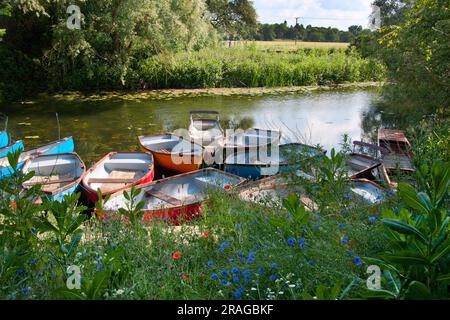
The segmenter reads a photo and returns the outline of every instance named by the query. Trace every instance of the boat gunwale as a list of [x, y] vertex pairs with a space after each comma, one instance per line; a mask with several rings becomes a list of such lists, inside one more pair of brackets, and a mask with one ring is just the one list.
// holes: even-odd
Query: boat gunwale
[[102, 198], [110, 194], [114, 194], [125, 190], [133, 186], [136, 186], [141, 181], [148, 177], [153, 173], [153, 175], [155, 174], [154, 161], [154, 157], [150, 152], [136, 151], [130, 151], [124, 152], [112, 151], [107, 154], [102, 158], [98, 161], [90, 168], [85, 172], [82, 178], [82, 184], [83, 188], [85, 188], [88, 193], [97, 193], [97, 190], [94, 190], [89, 184], [89, 180], [86, 181], [87, 176], [100, 166], [100, 165], [104, 163], [114, 155], [119, 154], [142, 154], [149, 155], [151, 160], [151, 164], [149, 166], [149, 170], [146, 175], [135, 181], [134, 183], [128, 184], [124, 187], [115, 189], [111, 192], [101, 191]]
[[[39, 155], [34, 157], [27, 160], [21, 170], [23, 171], [30, 165], [32, 161], [37, 159], [40, 158], [50, 157], [65, 156], [74, 156], [79, 160], [80, 168], [84, 169], [83, 170], [83, 173], [74, 181], [65, 186], [61, 187], [56, 190], [52, 192], [49, 192], [41, 190], [44, 193], [48, 195], [52, 195], [53, 196], [63, 192], [81, 183], [83, 177], [86, 172], [86, 167], [84, 162], [81, 158], [78, 153], [74, 152], [70, 152], [72, 153], [63, 153], [48, 155]], [[23, 185], [24, 189], [29, 189], [34, 186], [40, 184], [38, 183], [28, 186], [24, 186]]]
[[204, 157], [205, 147], [191, 140], [192, 139], [188, 140], [183, 137], [178, 136], [172, 133], [163, 133], [161, 134], [145, 136], [144, 135], [138, 136], [138, 140], [140, 147], [149, 152], [161, 155], [180, 155], [180, 153], [175, 153], [171, 151], [170, 153], [164, 152], [160, 152], [162, 151], [152, 149], [144, 145], [141, 141], [141, 139], [146, 138], [153, 137], [170, 135], [178, 138], [187, 142], [195, 145], [201, 147], [202, 152], [198, 155], [192, 152], [182, 152], [181, 154], [183, 155], [195, 157], [199, 157], [203, 160]]

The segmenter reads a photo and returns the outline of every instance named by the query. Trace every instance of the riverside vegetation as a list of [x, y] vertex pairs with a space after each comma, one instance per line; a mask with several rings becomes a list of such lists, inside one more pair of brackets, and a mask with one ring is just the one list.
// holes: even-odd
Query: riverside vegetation
[[[388, 189], [386, 201], [379, 205], [368, 205], [351, 196], [350, 185], [342, 173], [345, 154], [332, 151], [331, 157], [305, 164], [305, 168], [315, 168], [317, 180], [313, 182], [291, 176], [292, 185], [301, 185], [319, 208], [309, 213], [300, 203], [298, 194], [292, 193], [278, 206], [265, 207], [240, 201], [235, 194], [211, 194], [210, 200], [203, 206], [201, 218], [176, 227], [165, 221], [142, 222], [138, 203], [120, 212], [116, 219], [104, 215], [99, 202], [91, 217], [85, 213], [86, 208], [79, 203], [79, 195], [68, 196], [63, 203], [46, 201], [40, 206], [29, 200], [41, 195], [38, 186], [24, 192], [21, 186], [32, 174], [25, 176], [19, 171], [10, 179], [1, 182], [0, 231], [1, 264], [0, 275], [0, 297], [4, 299], [296, 299], [331, 299], [382, 298], [387, 299], [448, 298], [450, 245], [450, 218], [448, 214], [448, 188], [450, 181], [450, 167], [448, 161], [448, 140], [437, 127], [423, 136], [420, 145], [413, 145], [419, 170], [412, 185], [401, 182], [398, 193]], [[366, 285], [368, 265], [378, 265], [382, 271], [382, 290], [370, 291]], [[81, 288], [70, 290], [66, 284], [69, 266], [79, 266], [81, 273]], [[11, 164], [17, 164], [18, 153], [10, 156]], [[132, 189], [128, 194], [131, 198], [139, 191]]]

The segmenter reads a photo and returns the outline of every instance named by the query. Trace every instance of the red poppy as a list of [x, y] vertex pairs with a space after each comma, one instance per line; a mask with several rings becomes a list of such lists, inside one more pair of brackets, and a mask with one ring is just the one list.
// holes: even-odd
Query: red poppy
[[210, 232], [207, 231], [203, 232], [200, 236], [200, 238], [209, 238], [209, 233]]
[[177, 260], [181, 259], [182, 255], [182, 253], [178, 251], [177, 251], [175, 252], [174, 252], [172, 256], [173, 260]]
[[187, 282], [188, 284], [189, 282], [189, 278], [186, 274], [182, 273], [182, 276], [183, 280]]
[[231, 188], [231, 186], [229, 185], [225, 185], [224, 188], [226, 190], [230, 190]]
[[14, 202], [12, 202], [12, 204], [11, 202], [9, 206], [13, 208], [17, 208], [17, 204]]

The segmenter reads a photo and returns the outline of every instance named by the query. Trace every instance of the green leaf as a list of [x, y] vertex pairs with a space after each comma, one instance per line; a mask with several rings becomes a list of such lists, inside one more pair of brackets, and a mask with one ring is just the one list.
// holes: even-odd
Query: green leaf
[[427, 205], [423, 204], [416, 191], [411, 185], [404, 183], [399, 183], [398, 189], [401, 197], [405, 202], [408, 206], [421, 212], [424, 212], [429, 213], [429, 211]]
[[428, 260], [420, 254], [411, 251], [401, 250], [402, 251], [397, 251], [393, 253], [384, 254], [382, 255], [383, 259], [390, 262], [391, 263], [396, 263], [400, 264], [404, 266], [417, 265], [426, 265], [428, 264]]
[[450, 238], [446, 238], [448, 239], [445, 241], [433, 251], [433, 254], [431, 258], [431, 263], [435, 263], [442, 258], [446, 256], [450, 253]]
[[80, 231], [78, 232], [73, 234], [71, 241], [68, 248], [68, 252], [67, 255], [70, 256], [75, 253], [76, 248], [77, 250], [78, 245], [82, 238], [82, 231]]
[[432, 296], [431, 295], [430, 291], [426, 285], [421, 282], [417, 281], [412, 281], [409, 286], [406, 292], [405, 297], [408, 299], [416, 299], [420, 300], [424, 299], [428, 299]]
[[384, 225], [397, 232], [402, 234], [411, 235], [417, 237], [418, 239], [419, 240], [425, 244], [427, 244], [427, 238], [416, 228], [415, 227], [405, 223], [398, 220], [387, 219], [383, 219], [382, 221]]
[[445, 274], [441, 275], [437, 278], [438, 283], [439, 282], [443, 282], [445, 284], [450, 284], [450, 273]]
[[106, 286], [109, 280], [110, 274], [109, 272], [101, 271], [103, 272], [98, 272], [94, 278], [90, 286], [88, 293], [89, 298], [92, 299], [96, 299], [100, 298], [101, 292]]

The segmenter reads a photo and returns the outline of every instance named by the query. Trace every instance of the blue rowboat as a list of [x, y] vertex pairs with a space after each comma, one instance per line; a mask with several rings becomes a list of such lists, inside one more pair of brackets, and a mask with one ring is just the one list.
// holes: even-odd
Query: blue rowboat
[[18, 150], [22, 150], [22, 152], [25, 150], [24, 145], [22, 141], [16, 141], [15, 143], [9, 146], [0, 149], [0, 158], [7, 157], [8, 154], [11, 153], [18, 151]]
[[225, 162], [225, 171], [252, 180], [257, 180], [267, 176], [272, 176], [280, 173], [284, 173], [296, 170], [301, 168], [305, 160], [320, 156], [324, 156], [324, 152], [318, 148], [298, 143], [280, 145], [277, 153], [277, 148], [261, 149], [251, 149], [239, 152], [236, 154], [228, 156]]
[[7, 132], [8, 131], [0, 131], [0, 149], [3, 148], [7, 147], [9, 143], [9, 136]]
[[22, 169], [25, 174], [31, 172], [35, 173], [31, 180], [27, 181], [23, 186], [25, 189], [30, 188], [35, 185], [41, 185], [41, 190], [47, 197], [50, 200], [62, 202], [65, 196], [73, 194], [79, 190], [82, 177], [86, 170], [83, 162], [77, 153], [62, 153], [64, 154], [44, 155], [40, 155], [28, 160], [24, 165]]
[[[34, 149], [24, 152], [20, 155], [17, 168], [18, 170], [22, 168], [26, 161], [36, 156], [41, 155], [50, 155], [62, 153], [69, 153], [74, 152], [74, 142], [72, 137], [68, 137], [57, 141]], [[10, 176], [14, 173], [6, 156], [0, 159], [0, 179], [2, 179]]]

